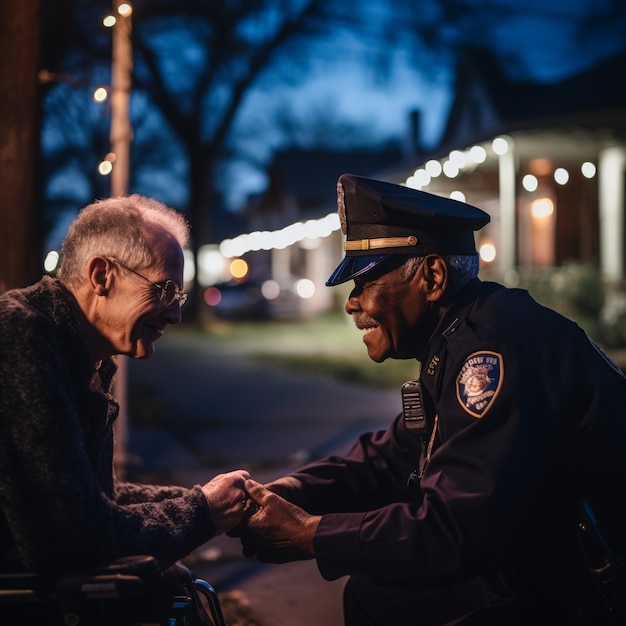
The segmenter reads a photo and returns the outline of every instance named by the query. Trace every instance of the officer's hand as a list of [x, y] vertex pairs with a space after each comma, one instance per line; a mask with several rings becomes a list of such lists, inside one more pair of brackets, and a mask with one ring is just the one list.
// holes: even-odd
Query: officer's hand
[[273, 492], [290, 501], [295, 502], [295, 498], [299, 493], [302, 483], [297, 479], [291, 476], [284, 476], [265, 484], [266, 489]]
[[[265, 488], [279, 495], [285, 499], [294, 502], [294, 496], [297, 496], [297, 492], [293, 493], [293, 489], [298, 489], [301, 485], [300, 481], [290, 476], [287, 476], [277, 479], [269, 483], [265, 483]], [[246, 530], [248, 520], [259, 508], [254, 500], [249, 500], [245, 510], [243, 518], [239, 524], [225, 533], [230, 537], [242, 537]]]
[[272, 563], [284, 563], [292, 561], [310, 559], [314, 557], [313, 539], [321, 518], [320, 516], [313, 516], [252, 480], [246, 480], [245, 487], [251, 499], [258, 506], [258, 510], [248, 520], [246, 528], [240, 532], [244, 555], [249, 558], [255, 558], [261, 562]]
[[240, 523], [244, 515], [247, 502], [247, 495], [244, 488], [245, 481], [250, 478], [250, 474], [244, 470], [236, 470], [231, 472], [217, 475], [213, 479], [202, 486], [202, 490], [211, 508], [212, 518], [216, 528], [216, 535], [220, 535]]

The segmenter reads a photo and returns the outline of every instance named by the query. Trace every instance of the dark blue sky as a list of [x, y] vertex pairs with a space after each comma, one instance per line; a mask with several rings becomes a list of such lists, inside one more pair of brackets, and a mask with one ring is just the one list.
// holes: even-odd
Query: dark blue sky
[[[346, 118], [363, 127], [373, 137], [396, 136], [410, 138], [409, 113], [415, 109], [421, 110], [421, 141], [425, 147], [433, 146], [440, 137], [452, 98], [453, 70], [449, 56], [419, 56], [408, 38], [406, 51], [396, 50], [385, 75], [378, 75], [366, 61], [371, 57], [372, 41], [336, 36], [323, 44], [335, 54], [322, 55], [305, 84], [292, 87], [275, 88], [268, 92], [258, 89], [250, 95], [238, 119], [252, 121], [258, 114], [289, 103], [299, 114], [305, 124], [309, 112], [326, 108], [330, 115]], [[466, 17], [459, 17], [455, 29], [444, 27], [440, 36], [442, 41], [488, 47], [498, 53], [514, 81], [558, 82], [582, 71], [626, 48], [626, 3], [622, 0], [466, 0]], [[263, 189], [265, 182], [262, 172], [242, 169], [240, 183], [233, 197], [235, 203], [249, 190]], [[270, 154], [275, 146], [272, 136], [265, 136], [251, 149]], [[403, 3], [370, 0], [368, 8], [398, 6]], [[436, 25], [439, 15], [423, 16], [423, 22], [431, 18]], [[428, 3], [413, 3], [420, 10], [429, 7]]]
[[[445, 56], [440, 56], [438, 69], [425, 68], [409, 50], [396, 52], [388, 74], [378, 77], [362, 59], [367, 57], [371, 43], [353, 39], [343, 40], [339, 36], [335, 41], [327, 43], [337, 51], [333, 58], [322, 59], [305, 85], [274, 90], [268, 93], [258, 91], [249, 97], [247, 107], [241, 113], [241, 119], [254, 119], [255, 112], [290, 102], [306, 121], [306, 111], [326, 106], [333, 115], [344, 116], [367, 129], [374, 136], [410, 136], [409, 113], [414, 109], [420, 110], [422, 116], [421, 141], [425, 147], [433, 146], [439, 138], [445, 123], [452, 97], [453, 70]], [[587, 69], [594, 64], [623, 50], [626, 45], [626, 3], [622, 0], [476, 0], [465, 3], [468, 8], [467, 29], [459, 22], [460, 32], [449, 34], [450, 43], [464, 36], [471, 45], [485, 45], [481, 37], [489, 40], [488, 44], [504, 62], [512, 78], [521, 81], [558, 82]], [[266, 184], [262, 172], [241, 169], [243, 178], [235, 196], [236, 201], [245, 194], [247, 189], [260, 189]], [[270, 139], [255, 149], [271, 152], [273, 146]], [[437, 56], [428, 58], [428, 64], [437, 63]]]
[[[319, 116], [348, 121], [361, 129], [365, 140], [371, 143], [393, 137], [409, 140], [410, 129], [409, 114], [414, 108], [422, 112], [421, 139], [426, 148], [435, 145], [443, 129], [453, 94], [451, 90], [454, 77], [452, 58], [444, 52], [424, 55], [406, 31], [397, 30], [404, 42], [392, 52], [385, 40], [396, 35], [393, 23], [379, 37], [359, 38], [335, 32], [319, 44], [319, 52], [302, 84], [282, 85], [275, 81], [260, 84], [249, 93], [237, 117], [236, 131], [241, 145], [257, 163], [268, 163], [274, 151], [285, 141], [265, 123], [275, 112], [290, 110], [305, 141], [310, 120]], [[458, 44], [490, 47], [502, 60], [515, 80], [555, 82], [586, 69], [595, 63], [620, 51], [626, 46], [626, 2], [622, 0], [473, 0], [448, 4], [458, 10], [452, 22], [443, 22], [437, 12], [438, 3], [403, 0], [368, 0], [367, 9], [375, 16], [378, 11], [416, 6], [421, 24], [437, 26], [437, 35], [443, 51]], [[173, 158], [156, 174], [144, 165], [134, 171], [138, 192], [153, 195], [173, 206], [185, 205], [184, 163], [176, 154], [175, 142], [171, 141]], [[225, 187], [232, 206], [236, 207], [248, 193], [262, 190], [266, 183], [262, 169], [240, 161], [235, 169], [226, 170], [231, 176]], [[150, 113], [140, 93], [134, 93], [132, 103], [135, 135], [160, 131], [163, 141], [170, 142], [163, 130], [162, 120]], [[70, 184], [81, 186], [81, 180], [69, 172], [51, 182], [52, 188]], [[388, 54], [386, 69], [374, 69], [373, 57]], [[47, 128], [47, 141], [64, 141], [52, 128]], [[66, 223], [61, 223], [51, 239], [51, 244], [64, 234]], [[179, 49], [180, 58], [192, 56], [199, 51]], [[89, 104], [88, 115], [107, 119]], [[173, 54], [170, 63], [176, 67], [178, 56]]]

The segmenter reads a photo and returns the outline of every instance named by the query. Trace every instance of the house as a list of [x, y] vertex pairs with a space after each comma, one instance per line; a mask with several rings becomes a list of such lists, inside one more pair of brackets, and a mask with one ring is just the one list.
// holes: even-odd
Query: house
[[284, 290], [292, 289], [299, 280], [308, 280], [310, 298], [293, 300], [291, 314], [311, 314], [328, 309], [338, 294], [324, 287], [324, 282], [344, 253], [337, 222], [323, 238], [303, 236], [304, 224], [313, 224], [335, 213], [335, 182], [341, 173], [348, 172], [400, 183], [441, 195], [457, 197], [488, 211], [492, 222], [477, 235], [484, 264], [504, 283], [515, 284], [520, 276], [540, 268], [558, 266], [570, 260], [599, 262], [607, 293], [622, 301], [625, 262], [626, 80], [626, 53], [607, 59], [587, 71], [556, 84], [523, 83], [510, 81], [495, 58], [485, 51], [470, 50], [458, 67], [454, 100], [440, 144], [426, 154], [410, 157], [394, 146], [371, 152], [347, 152], [292, 150], [277, 153], [269, 171], [269, 186], [264, 193], [252, 199], [245, 214], [258, 242], [263, 233], [279, 233], [296, 226], [302, 235], [279, 245], [272, 243], [262, 249], [245, 246], [252, 273], [272, 280]]
[[413, 167], [397, 172], [393, 179], [441, 195], [455, 194], [487, 211], [493, 220], [480, 236], [494, 254], [493, 267], [506, 282], [519, 273], [542, 267], [560, 265], [569, 260], [600, 262], [603, 277], [608, 284], [619, 285], [624, 277], [624, 236], [626, 143], [626, 53], [610, 58], [583, 73], [556, 84], [518, 83], [509, 80], [493, 56], [483, 51], [469, 51], [458, 68], [454, 101], [439, 147]]
[[[291, 149], [277, 152], [268, 170], [268, 186], [265, 192], [250, 199], [245, 211], [250, 230], [258, 235], [273, 233], [275, 240], [284, 234], [283, 243], [260, 244], [261, 250], [250, 249], [246, 255], [250, 268], [250, 278], [259, 281], [270, 279], [278, 295], [273, 303], [273, 315], [294, 316], [312, 315], [333, 307], [337, 294], [323, 285], [343, 254], [343, 245], [336, 210], [336, 182], [343, 172], [352, 172], [367, 176], [384, 176], [402, 163], [406, 156], [399, 146], [389, 145], [376, 150], [365, 150], [346, 152], [321, 149]], [[272, 289], [268, 283], [267, 292]]]

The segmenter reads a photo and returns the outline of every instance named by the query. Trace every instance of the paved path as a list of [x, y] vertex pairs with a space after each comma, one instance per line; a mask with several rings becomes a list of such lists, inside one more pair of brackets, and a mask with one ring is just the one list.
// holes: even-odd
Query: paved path
[[[267, 481], [324, 454], [345, 451], [361, 432], [384, 427], [400, 409], [400, 392], [374, 390], [339, 383], [324, 376], [280, 372], [248, 361], [242, 356], [183, 335], [166, 335], [157, 345], [157, 352], [151, 360], [128, 362], [130, 404], [154, 412], [164, 419], [175, 417], [166, 428], [130, 428], [129, 452], [140, 464], [137, 468], [141, 475], [187, 486], [205, 481], [219, 472], [241, 467], [249, 469], [257, 481]], [[190, 564], [196, 575], [206, 579], [219, 591], [240, 590], [263, 626], [342, 626], [341, 595], [344, 581], [326, 582], [319, 575], [314, 560], [281, 565], [264, 565], [243, 559], [238, 540], [219, 536], [192, 554]]]

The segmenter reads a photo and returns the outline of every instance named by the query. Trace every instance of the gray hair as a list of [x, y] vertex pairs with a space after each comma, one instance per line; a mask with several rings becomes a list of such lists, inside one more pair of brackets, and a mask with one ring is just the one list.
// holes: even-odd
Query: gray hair
[[158, 201], [138, 194], [125, 196], [99, 200], [83, 208], [71, 224], [61, 249], [61, 261], [57, 276], [69, 286], [78, 286], [84, 278], [83, 273], [89, 259], [99, 255], [113, 257], [131, 267], [148, 267], [156, 261], [151, 248], [150, 230], [156, 226], [163, 228], [175, 238], [182, 248], [189, 242], [189, 225], [182, 215]]
[[[455, 293], [464, 287], [471, 279], [477, 277], [480, 265], [479, 255], [476, 253], [471, 255], [449, 255], [443, 257], [448, 267], [449, 272], [448, 283]], [[414, 275], [425, 257], [410, 256], [403, 265], [402, 279], [409, 281]]]

